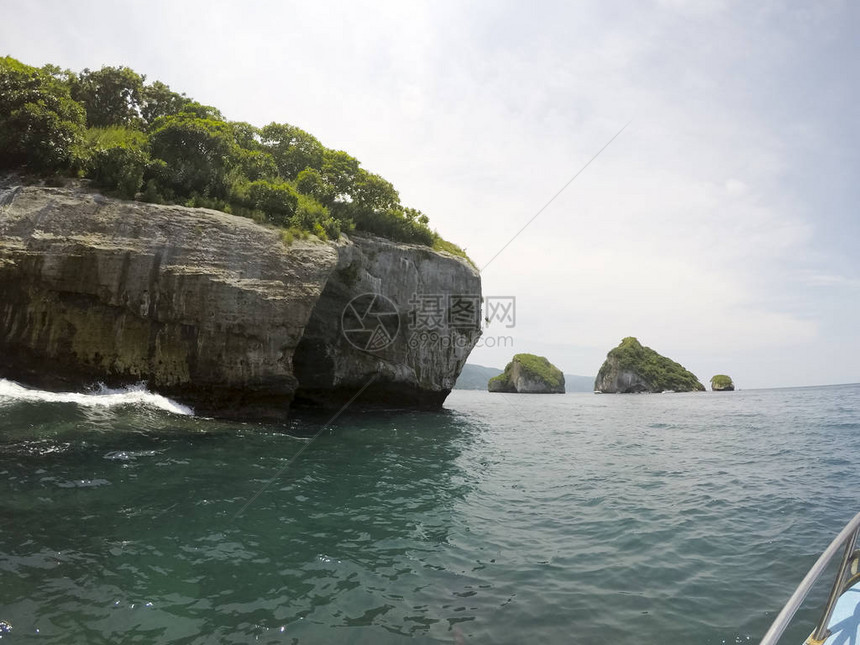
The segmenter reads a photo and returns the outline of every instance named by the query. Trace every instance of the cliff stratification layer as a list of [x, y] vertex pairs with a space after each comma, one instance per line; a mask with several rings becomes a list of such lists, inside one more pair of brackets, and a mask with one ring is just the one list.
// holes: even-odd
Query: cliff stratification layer
[[[422, 247], [363, 236], [331, 242], [297, 240], [286, 246], [278, 232], [247, 219], [215, 211], [114, 200], [81, 188], [25, 187], [8, 183], [0, 188], [0, 376], [44, 387], [83, 387], [100, 380], [110, 385], [144, 382], [152, 389], [189, 403], [201, 414], [257, 418], [284, 417], [294, 396], [307, 401], [342, 404], [364, 387], [360, 400], [394, 406], [439, 405], [444, 400], [478, 337], [477, 331], [459, 335], [455, 343], [410, 344], [410, 315], [416, 294], [480, 294], [480, 276], [466, 261]], [[366, 304], [366, 294], [383, 298], [388, 307], [387, 329], [397, 331], [378, 342], [364, 344], [343, 334], [344, 312], [352, 301]], [[358, 322], [370, 326], [383, 318], [371, 316]]]

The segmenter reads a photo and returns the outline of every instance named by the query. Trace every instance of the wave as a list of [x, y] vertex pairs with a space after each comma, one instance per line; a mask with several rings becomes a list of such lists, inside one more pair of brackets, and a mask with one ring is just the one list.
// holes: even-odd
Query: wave
[[0, 379], [0, 402], [9, 401], [17, 401], [59, 403], [70, 403], [85, 407], [99, 407], [108, 408], [124, 406], [142, 406], [155, 408], [174, 414], [191, 416], [195, 413], [191, 408], [160, 395], [148, 391], [143, 384], [139, 384], [116, 389], [100, 385], [93, 391], [88, 393], [66, 392], [53, 392], [29, 388], [7, 379]]

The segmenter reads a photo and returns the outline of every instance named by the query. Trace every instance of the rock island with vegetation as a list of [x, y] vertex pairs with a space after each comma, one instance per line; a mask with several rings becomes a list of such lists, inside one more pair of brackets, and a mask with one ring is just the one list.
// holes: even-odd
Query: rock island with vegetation
[[711, 378], [710, 383], [712, 391], [734, 391], [735, 387], [731, 377], [722, 374], [718, 375], [715, 375]]
[[522, 353], [515, 355], [507, 365], [503, 373], [490, 379], [488, 383], [488, 392], [521, 393], [565, 393], [565, 382], [563, 373], [544, 357], [531, 354]]
[[648, 392], [657, 393], [665, 391], [685, 392], [690, 391], [705, 391], [704, 387], [695, 375], [676, 362], [639, 343], [635, 337], [625, 337], [618, 346], [610, 351], [595, 380], [595, 391], [605, 393], [633, 393]]
[[[262, 128], [225, 119], [217, 109], [197, 103], [126, 68], [107, 67], [77, 74], [52, 66], [33, 68], [10, 58], [0, 58], [0, 294], [0, 377], [53, 389], [80, 389], [100, 381], [112, 387], [137, 383], [191, 405], [199, 415], [245, 418], [286, 419], [292, 401], [339, 407], [361, 395], [356, 403], [413, 408], [442, 406], [479, 335], [472, 330], [455, 330], [450, 346], [411, 348], [406, 334], [382, 325], [382, 313], [405, 329], [415, 293], [481, 294], [480, 275], [459, 250], [433, 233], [424, 214], [402, 205], [393, 186], [345, 152], [326, 148], [310, 134], [292, 125], [274, 122]], [[377, 293], [398, 310], [367, 310], [357, 329], [385, 336], [386, 344], [368, 348], [347, 337], [341, 316], [355, 299]]]

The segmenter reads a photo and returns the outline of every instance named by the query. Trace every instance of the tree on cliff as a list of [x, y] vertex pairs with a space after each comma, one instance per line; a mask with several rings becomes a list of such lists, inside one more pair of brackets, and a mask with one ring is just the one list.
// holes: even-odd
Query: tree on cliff
[[39, 69], [25, 65], [10, 57], [0, 58], [0, 167], [9, 168], [22, 167], [35, 172], [49, 172], [71, 167], [75, 161], [75, 148], [81, 141], [85, 117], [84, 109], [71, 98], [68, 86], [62, 79], [54, 75], [58, 68], [50, 67]]
[[138, 125], [141, 119], [140, 112], [144, 82], [143, 77], [127, 67], [110, 67], [106, 66], [96, 71], [85, 69], [79, 75], [70, 77], [71, 96], [83, 106], [86, 112], [88, 127], [98, 127], [121, 126], [126, 127]]
[[302, 171], [308, 168], [317, 169], [322, 168], [325, 149], [319, 141], [312, 135], [297, 127], [287, 124], [279, 124], [274, 122], [262, 128], [261, 133], [262, 144], [270, 151], [281, 174], [285, 179], [295, 180]]
[[388, 180], [363, 168], [357, 159], [343, 151], [326, 148], [312, 134], [287, 123], [271, 123], [260, 130], [249, 123], [227, 121], [216, 107], [200, 104], [157, 81], [147, 84], [146, 77], [127, 67], [104, 67], [75, 74], [51, 65], [36, 69], [9, 57], [0, 59], [0, 166], [37, 174], [61, 174], [87, 177], [101, 188], [127, 198], [178, 202], [193, 206], [205, 206], [269, 221], [275, 225], [310, 231], [321, 237], [337, 237], [341, 231], [361, 230], [400, 241], [423, 244], [465, 257], [460, 248], [443, 240], [429, 228], [427, 215], [401, 205], [399, 194]]
[[185, 95], [174, 92], [165, 84], [159, 81], [155, 81], [149, 85], [144, 86], [141, 92], [140, 114], [143, 120], [147, 125], [151, 125], [160, 117], [178, 114], [191, 102]]
[[133, 198], [143, 183], [145, 172], [152, 165], [148, 150], [148, 140], [144, 133], [133, 129], [118, 127], [91, 128], [86, 131], [83, 144], [78, 151], [80, 165], [97, 186], [115, 191], [120, 195], [127, 198]]
[[169, 169], [158, 176], [158, 181], [163, 188], [179, 195], [189, 195], [193, 193], [222, 199], [229, 196], [228, 172], [237, 164], [239, 151], [228, 123], [210, 118], [201, 118], [194, 112], [183, 111], [173, 116], [162, 117], [156, 121], [149, 139], [152, 157], [163, 161]]

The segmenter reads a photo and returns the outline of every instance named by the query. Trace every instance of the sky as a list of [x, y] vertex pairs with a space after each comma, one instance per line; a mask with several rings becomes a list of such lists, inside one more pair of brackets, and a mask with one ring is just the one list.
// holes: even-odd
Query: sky
[[[345, 150], [396, 186], [404, 204], [425, 211], [440, 234], [463, 247], [481, 269], [484, 296], [516, 297], [516, 326], [491, 323], [468, 362], [501, 367], [517, 352], [541, 353], [569, 374], [595, 375], [608, 350], [630, 335], [693, 371], [704, 383], [716, 373], [728, 373], [742, 389], [860, 382], [860, 121], [856, 118], [860, 95], [860, 7], [849, 2], [736, 2], [716, 0], [587, 1], [263, 2], [0, 0], [0, 52], [32, 65], [52, 63], [74, 70], [124, 64], [223, 112], [227, 118], [261, 126], [273, 121], [292, 123], [314, 134], [327, 147]], [[611, 139], [611, 144], [518, 236], [517, 232]]]

